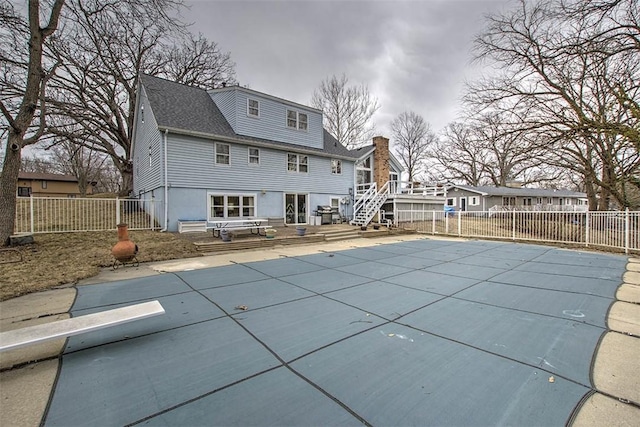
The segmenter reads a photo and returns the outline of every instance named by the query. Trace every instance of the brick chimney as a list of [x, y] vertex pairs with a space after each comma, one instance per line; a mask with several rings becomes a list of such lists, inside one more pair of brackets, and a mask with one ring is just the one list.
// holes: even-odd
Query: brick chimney
[[373, 165], [374, 174], [373, 178], [379, 189], [388, 182], [390, 174], [389, 161], [390, 157], [389, 150], [389, 139], [381, 136], [377, 136], [373, 138], [373, 144], [375, 147]]

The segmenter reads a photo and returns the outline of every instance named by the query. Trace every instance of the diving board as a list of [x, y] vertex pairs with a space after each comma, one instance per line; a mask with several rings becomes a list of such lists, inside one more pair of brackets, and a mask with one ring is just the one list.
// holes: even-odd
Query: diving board
[[6, 351], [59, 338], [72, 336], [117, 325], [163, 314], [166, 312], [158, 300], [81, 316], [23, 328], [0, 333], [0, 352]]

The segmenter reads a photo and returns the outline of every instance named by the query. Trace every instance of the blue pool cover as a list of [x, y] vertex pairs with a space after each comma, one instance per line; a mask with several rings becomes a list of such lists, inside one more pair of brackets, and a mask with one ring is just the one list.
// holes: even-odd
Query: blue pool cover
[[167, 314], [70, 338], [43, 424], [52, 426], [189, 425], [367, 425], [390, 426], [443, 425], [565, 425], [581, 400], [593, 390], [590, 374], [593, 355], [606, 328], [605, 319], [626, 266], [625, 256], [570, 251], [535, 245], [477, 241], [461, 242], [420, 239], [350, 250], [226, 266], [80, 287], [71, 313], [76, 316], [158, 298]]

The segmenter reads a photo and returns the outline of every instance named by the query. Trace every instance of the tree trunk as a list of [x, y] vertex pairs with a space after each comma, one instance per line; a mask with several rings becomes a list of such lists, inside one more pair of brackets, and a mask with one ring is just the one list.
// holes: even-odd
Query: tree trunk
[[21, 149], [14, 150], [10, 147], [21, 147], [21, 138], [10, 128], [2, 171], [0, 175], [0, 244], [4, 246], [9, 244], [9, 238], [13, 233], [15, 225], [17, 184], [21, 161]]
[[122, 185], [121, 189], [119, 193], [120, 196], [129, 196], [133, 190], [133, 172], [132, 167], [129, 161], [124, 168], [120, 169], [122, 180]]
[[585, 191], [587, 195], [588, 203], [588, 207], [589, 211], [594, 211], [598, 210], [598, 200], [596, 192], [594, 188], [593, 182], [585, 177]]

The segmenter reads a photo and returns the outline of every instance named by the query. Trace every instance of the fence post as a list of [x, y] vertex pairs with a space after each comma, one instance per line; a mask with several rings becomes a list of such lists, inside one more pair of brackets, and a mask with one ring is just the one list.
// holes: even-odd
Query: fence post
[[625, 210], [625, 254], [629, 254], [629, 250], [630, 230], [629, 209], [628, 206]]
[[432, 211], [432, 235], [435, 235], [436, 227], [436, 211]]
[[591, 211], [587, 210], [585, 220], [585, 244], [587, 248], [589, 246], [590, 228], [590, 216]]
[[116, 226], [121, 223], [120, 216], [120, 208], [119, 197], [116, 197], [115, 201], [116, 205], [115, 207], [116, 219]]
[[445, 211], [444, 213], [445, 219], [445, 232], [443, 233], [448, 234], [449, 232], [449, 213]]
[[459, 211], [458, 214], [458, 219], [457, 223], [458, 231], [458, 236], [461, 236], [461, 225], [462, 211]]
[[150, 205], [148, 219], [149, 217], [150, 222], [150, 226], [151, 230], [155, 230], [155, 214], [154, 203], [155, 199], [153, 196], [150, 201]]
[[516, 241], [516, 212], [515, 207], [512, 211], [512, 240]]
[[34, 231], [34, 213], [33, 196], [31, 193], [29, 198], [30, 202], [30, 231], [33, 235]]

